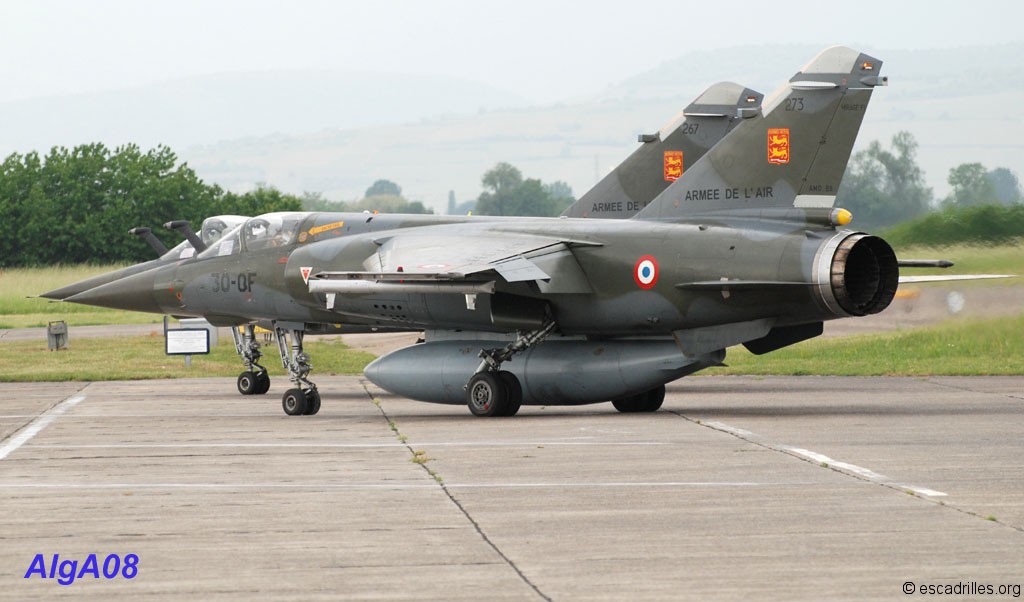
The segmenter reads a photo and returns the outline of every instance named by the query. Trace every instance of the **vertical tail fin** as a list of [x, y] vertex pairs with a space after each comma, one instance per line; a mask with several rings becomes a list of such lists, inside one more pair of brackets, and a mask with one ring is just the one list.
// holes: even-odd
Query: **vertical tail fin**
[[837, 46], [824, 50], [765, 102], [761, 115], [744, 121], [635, 217], [639, 219], [686, 219], [700, 215], [757, 215], [766, 209], [831, 208], [874, 87], [886, 84], [886, 79], [879, 76], [881, 61], [852, 49]]
[[631, 217], [641, 210], [703, 156], [745, 117], [755, 115], [763, 98], [762, 94], [731, 82], [720, 82], [710, 87], [655, 134], [640, 136], [641, 145], [623, 162], [564, 212], [563, 216], [621, 219]]

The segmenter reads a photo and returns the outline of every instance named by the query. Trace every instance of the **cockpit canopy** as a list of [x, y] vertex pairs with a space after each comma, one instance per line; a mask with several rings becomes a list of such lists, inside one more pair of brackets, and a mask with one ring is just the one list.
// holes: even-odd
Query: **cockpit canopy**
[[227, 215], [208, 218], [203, 221], [199, 236], [208, 247], [216, 242], [232, 229], [249, 219], [247, 216]]
[[[200, 231], [200, 237], [209, 248], [222, 238], [229, 231], [245, 222], [249, 217], [234, 215], [223, 215], [208, 218], [203, 221]], [[186, 259], [192, 257], [197, 253], [189, 241], [186, 239], [163, 255], [161, 259], [170, 260]]]
[[281, 212], [260, 215], [249, 219], [239, 226], [226, 233], [215, 243], [199, 256], [203, 258], [238, 254], [243, 248], [248, 252], [269, 248], [284, 247], [295, 244], [301, 223], [310, 214]]
[[244, 225], [242, 231], [245, 249], [250, 252], [272, 247], [282, 247], [290, 245], [296, 241], [300, 224], [310, 214], [302, 213], [271, 213], [255, 217], [247, 221]]

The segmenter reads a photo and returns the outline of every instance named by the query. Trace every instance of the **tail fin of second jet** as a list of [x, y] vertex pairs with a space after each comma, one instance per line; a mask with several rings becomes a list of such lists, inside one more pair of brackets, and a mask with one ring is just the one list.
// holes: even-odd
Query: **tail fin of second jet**
[[846, 47], [832, 47], [822, 52], [765, 102], [760, 115], [741, 123], [635, 217], [639, 219], [684, 220], [701, 216], [766, 217], [766, 211], [818, 208], [831, 209], [874, 87], [886, 84], [886, 79], [879, 76], [882, 61]]
[[732, 82], [719, 82], [710, 87], [655, 134], [640, 136], [641, 146], [616, 168], [564, 212], [564, 216], [619, 219], [631, 217], [640, 211], [716, 144], [744, 118], [756, 115], [764, 96], [760, 93]]

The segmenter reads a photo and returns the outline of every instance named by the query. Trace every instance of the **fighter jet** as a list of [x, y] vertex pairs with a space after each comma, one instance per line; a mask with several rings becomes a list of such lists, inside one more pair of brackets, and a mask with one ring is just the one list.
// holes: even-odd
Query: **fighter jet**
[[513, 416], [522, 404], [576, 404], [612, 401], [621, 412], [654, 411], [661, 406], [666, 383], [723, 361], [727, 347], [742, 344], [755, 353], [766, 353], [821, 334], [825, 320], [878, 313], [889, 305], [897, 288], [900, 264], [890, 246], [878, 237], [845, 229], [851, 214], [833, 206], [837, 189], [874, 87], [885, 85], [877, 58], [837, 46], [822, 52], [747, 119], [740, 119], [722, 139], [630, 219], [516, 218], [310, 214], [272, 214], [251, 219], [189, 262], [158, 267], [75, 295], [68, 301], [176, 315], [202, 315], [215, 324], [235, 326], [273, 320], [292, 387], [282, 396], [287, 415], [315, 413], [321, 402], [301, 340], [309, 325], [339, 322], [425, 331], [423, 342], [379, 358], [366, 368], [366, 377], [383, 388], [416, 400], [465, 405], [477, 416]]

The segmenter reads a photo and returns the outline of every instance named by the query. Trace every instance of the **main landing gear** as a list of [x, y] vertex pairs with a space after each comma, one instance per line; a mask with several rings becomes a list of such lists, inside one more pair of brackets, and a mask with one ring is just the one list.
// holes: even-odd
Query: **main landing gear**
[[517, 377], [509, 371], [501, 370], [501, 364], [514, 356], [541, 342], [551, 333], [555, 326], [554, 320], [548, 318], [539, 330], [528, 332], [519, 332], [516, 340], [503, 348], [483, 349], [479, 355], [482, 360], [476, 372], [470, 379], [466, 387], [468, 407], [474, 415], [484, 417], [514, 416], [520, 409], [523, 399], [522, 387]]
[[303, 351], [303, 341], [304, 331], [300, 328], [292, 328], [290, 324], [275, 323], [275, 332], [283, 367], [288, 371], [289, 377], [295, 387], [287, 390], [282, 397], [282, 406], [286, 414], [291, 416], [302, 415], [314, 415], [320, 410], [321, 400], [316, 385], [306, 378], [313, 367], [309, 362], [310, 356]]
[[231, 329], [233, 339], [237, 353], [242, 357], [246, 370], [239, 375], [237, 382], [238, 391], [243, 395], [256, 395], [268, 393], [270, 385], [270, 379], [266, 369], [257, 362], [262, 356], [259, 343], [255, 339], [255, 333], [253, 324], [247, 324], [243, 326], [244, 332], [240, 332], [236, 326]]

